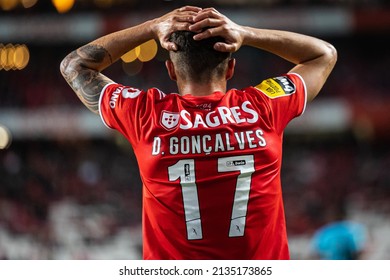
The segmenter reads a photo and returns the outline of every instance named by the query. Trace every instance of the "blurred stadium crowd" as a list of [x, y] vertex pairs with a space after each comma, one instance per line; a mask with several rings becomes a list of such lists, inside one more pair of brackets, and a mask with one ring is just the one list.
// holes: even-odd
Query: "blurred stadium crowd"
[[[141, 185], [133, 153], [123, 138], [111, 130], [102, 136], [79, 137], [77, 130], [68, 129], [62, 134], [15, 136], [10, 147], [0, 151], [0, 259], [139, 259], [142, 241], [140, 235], [141, 211]], [[380, 28], [340, 35], [326, 34], [325, 39], [335, 44], [339, 54], [338, 64], [321, 94], [313, 104], [334, 100], [347, 103], [350, 110], [348, 125], [341, 130], [329, 128], [321, 129], [321, 122], [312, 124], [312, 128], [301, 131], [290, 130], [286, 133], [282, 175], [288, 231], [290, 238], [292, 259], [313, 259], [310, 240], [316, 230], [327, 223], [341, 219], [357, 220], [367, 227], [370, 235], [365, 259], [390, 259], [390, 151], [388, 144], [390, 137], [390, 81], [387, 69], [390, 64], [389, 41], [390, 25]], [[63, 57], [78, 46], [74, 43], [62, 44], [48, 44], [33, 41], [29, 45], [30, 63], [23, 71], [0, 71], [0, 125], [2, 113], [9, 111], [22, 113], [31, 110], [39, 112], [45, 108], [71, 108], [71, 112], [85, 110], [60, 75], [59, 64]], [[118, 82], [145, 89], [154, 85], [166, 92], [175, 91], [175, 85], [164, 72], [165, 53], [160, 50], [155, 60], [143, 64], [139, 71], [129, 71], [133, 66], [120, 61], [106, 73]], [[239, 88], [288, 70], [290, 65], [270, 55], [245, 49], [235, 55], [238, 61], [236, 75], [229, 85]], [[288, 4], [294, 14], [294, 8], [312, 4], [331, 5], [345, 5], [351, 9], [357, 6], [384, 7], [387, 1], [357, 0], [325, 0], [321, 1], [297, 0], [269, 0], [261, 2], [276, 9]], [[167, 5], [198, 4], [205, 1], [157, 1], [163, 9]], [[207, 1], [209, 4], [254, 5], [255, 1]], [[142, 9], [143, 1], [130, 1], [137, 8]], [[42, 5], [40, 12], [51, 12], [47, 5]], [[7, 12], [0, 12], [0, 20]], [[323, 118], [333, 117], [324, 113]], [[255, 66], [252, 61], [261, 61]], [[112, 6], [110, 11], [118, 12]], [[80, 4], [80, 9], [88, 9]]]

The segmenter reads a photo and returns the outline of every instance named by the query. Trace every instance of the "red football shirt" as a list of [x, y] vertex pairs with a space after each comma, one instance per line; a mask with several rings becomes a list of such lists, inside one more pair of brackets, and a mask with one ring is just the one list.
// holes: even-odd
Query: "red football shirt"
[[119, 130], [131, 143], [138, 161], [143, 187], [143, 259], [288, 259], [289, 255], [280, 177], [282, 154], [282, 141], [283, 131], [289, 121], [303, 112], [306, 104], [306, 92], [303, 80], [296, 73], [282, 76], [268, 79], [255, 87], [249, 87], [241, 90], [233, 89], [226, 93], [216, 92], [206, 97], [197, 97], [190, 95], [166, 94], [155, 88], [145, 91], [117, 84], [109, 84], [103, 90], [100, 103], [100, 111], [103, 122], [109, 127]]

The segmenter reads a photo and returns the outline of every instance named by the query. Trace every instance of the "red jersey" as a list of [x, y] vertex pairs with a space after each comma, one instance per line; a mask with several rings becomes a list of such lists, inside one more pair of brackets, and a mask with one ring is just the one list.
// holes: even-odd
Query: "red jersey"
[[306, 92], [303, 80], [296, 73], [282, 76], [268, 79], [255, 87], [249, 87], [241, 90], [233, 89], [226, 93], [216, 92], [208, 96], [198, 97], [190, 95], [166, 94], [155, 88], [145, 91], [117, 84], [109, 84], [103, 89], [100, 104], [100, 111], [103, 122], [109, 127], [119, 130], [130, 142], [136, 155], [143, 184], [143, 259], [288, 259], [289, 255], [280, 176], [282, 153], [282, 141], [283, 131], [289, 121], [303, 112], [306, 104]]

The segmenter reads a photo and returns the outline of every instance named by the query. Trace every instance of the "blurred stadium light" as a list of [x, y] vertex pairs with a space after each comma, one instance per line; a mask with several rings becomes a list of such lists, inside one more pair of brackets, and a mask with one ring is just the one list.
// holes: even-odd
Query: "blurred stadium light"
[[75, 0], [52, 0], [52, 2], [56, 9], [59, 13], [65, 13], [71, 10], [75, 3]]
[[20, 70], [24, 69], [27, 65], [29, 61], [29, 51], [26, 45], [20, 45], [16, 44], [15, 46], [11, 44], [4, 45], [0, 44], [0, 70], [4, 69], [4, 70], [8, 71], [9, 70]]
[[6, 126], [0, 125], [0, 150], [5, 149], [9, 147], [12, 141], [12, 136], [9, 130]]

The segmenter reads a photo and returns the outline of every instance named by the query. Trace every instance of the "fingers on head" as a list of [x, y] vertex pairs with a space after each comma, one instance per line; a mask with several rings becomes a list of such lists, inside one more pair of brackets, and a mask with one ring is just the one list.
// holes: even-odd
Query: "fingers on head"
[[216, 18], [216, 19], [221, 17], [222, 16], [218, 11], [213, 8], [206, 8], [208, 9], [204, 9], [200, 12], [198, 14], [196, 17], [196, 20], [201, 20], [207, 18]]
[[182, 7], [177, 10], [180, 12], [188, 12], [186, 11], [198, 12], [202, 11], [202, 8], [194, 6], [190, 6], [188, 5], [183, 7]]
[[195, 23], [189, 26], [190, 30], [196, 32], [201, 32], [203, 29], [205, 34], [203, 34], [208, 36], [211, 35], [215, 35], [215, 32], [219, 32], [221, 30], [219, 30], [223, 22], [218, 19], [212, 19], [208, 18], [199, 22], [195, 22]]
[[162, 42], [161, 45], [163, 48], [169, 51], [176, 51], [177, 49], [177, 48], [176, 44], [175, 44], [171, 42]]
[[194, 36], [194, 39], [198, 40], [205, 39], [211, 37], [221, 36], [224, 37], [224, 29], [222, 26], [218, 26], [216, 27], [211, 27], [206, 29], [199, 33]]
[[220, 42], [216, 42], [214, 46], [214, 49], [221, 52], [235, 52], [237, 48], [236, 44], [231, 44]]

